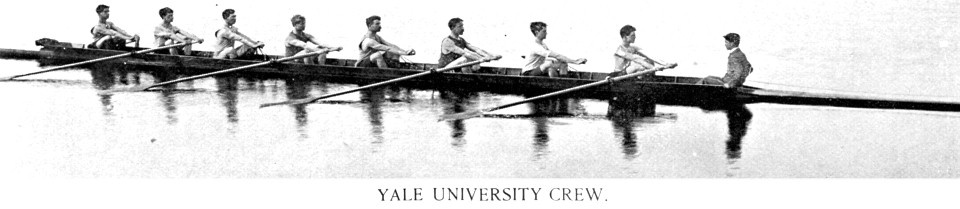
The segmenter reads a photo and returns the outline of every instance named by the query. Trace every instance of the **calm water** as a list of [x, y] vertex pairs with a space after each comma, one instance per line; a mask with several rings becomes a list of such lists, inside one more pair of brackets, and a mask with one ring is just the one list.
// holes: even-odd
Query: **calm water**
[[[486, 117], [456, 122], [436, 122], [440, 115], [520, 100], [522, 96], [392, 87], [335, 97], [326, 102], [300, 107], [257, 108], [258, 104], [340, 91], [358, 86], [292, 78], [271, 79], [225, 76], [179, 84], [170, 91], [97, 95], [98, 90], [166, 81], [179, 75], [99, 65], [27, 77], [26, 81], [0, 82], [0, 131], [0, 171], [7, 176], [56, 177], [241, 178], [314, 177], [616, 177], [639, 178], [676, 177], [740, 178], [745, 177], [960, 177], [960, 146], [958, 142], [960, 113], [879, 110], [764, 104], [752, 104], [727, 110], [706, 111], [695, 107], [657, 106], [655, 117], [607, 116], [618, 111], [603, 100], [573, 99], [512, 107]], [[742, 47], [757, 69], [747, 83], [770, 88], [796, 88], [944, 98], [960, 98], [960, 73], [956, 72], [960, 36], [956, 26], [960, 6], [956, 1], [820, 2], [740, 2], [725, 4], [702, 2], [695, 9], [679, 3], [645, 2], [624, 5], [641, 12], [639, 16], [602, 13], [608, 6], [591, 4], [575, 10], [558, 7], [542, 15], [525, 14], [514, 8], [483, 6], [478, 11], [500, 10], [506, 15], [472, 12], [462, 14], [417, 7], [415, 3], [383, 3], [406, 9], [402, 12], [376, 8], [362, 13], [334, 9], [323, 14], [281, 4], [259, 7], [240, 3], [162, 4], [112, 3], [112, 21], [145, 37], [159, 21], [154, 11], [166, 5], [175, 8], [177, 25], [212, 40], [207, 29], [220, 27], [219, 12], [228, 6], [242, 12], [238, 26], [253, 37], [266, 37], [268, 54], [280, 54], [279, 41], [289, 28], [289, 15], [300, 12], [308, 17], [308, 31], [348, 49], [333, 57], [354, 58], [356, 43], [363, 31], [362, 18], [374, 13], [385, 17], [384, 37], [400, 45], [415, 47], [420, 54], [409, 58], [417, 62], [435, 62], [438, 42], [445, 35], [448, 16], [460, 16], [468, 21], [466, 37], [477, 45], [508, 56], [495, 66], [517, 66], [519, 50], [510, 46], [530, 40], [526, 24], [537, 19], [548, 22], [551, 32], [548, 41], [554, 48], [592, 59], [591, 64], [576, 67], [584, 71], [607, 71], [612, 65], [608, 56], [618, 42], [616, 32], [622, 24], [645, 25], [652, 32], [643, 34], [637, 43], [684, 67], [665, 74], [700, 76], [724, 73], [725, 54], [719, 36], [732, 30], [745, 35]], [[96, 2], [79, 2], [51, 9], [75, 19], [42, 18], [0, 22], [4, 28], [32, 28], [0, 41], [1, 48], [35, 49], [31, 42], [40, 36], [85, 43]], [[0, 60], [4, 76], [40, 70], [35, 61]], [[0, 11], [3, 19], [16, 19], [37, 7], [25, 6], [15, 11]], [[562, 113], [563, 117], [535, 117], [541, 113]], [[356, 8], [352, 3], [344, 3], [336, 8]]]

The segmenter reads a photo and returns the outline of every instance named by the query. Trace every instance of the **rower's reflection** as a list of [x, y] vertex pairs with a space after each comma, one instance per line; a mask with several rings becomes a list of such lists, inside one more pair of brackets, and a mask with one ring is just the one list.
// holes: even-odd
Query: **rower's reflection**
[[[300, 99], [310, 97], [309, 91], [310, 81], [306, 79], [290, 78], [284, 78], [283, 80], [286, 88], [285, 92], [288, 100]], [[291, 105], [290, 107], [294, 114], [298, 132], [301, 138], [308, 138], [307, 132], [308, 116], [306, 109], [307, 104], [303, 104], [301, 105]]]
[[[549, 127], [550, 117], [561, 116], [567, 116], [571, 115], [570, 104], [571, 100], [567, 98], [550, 98], [532, 102], [528, 104], [530, 108], [530, 115], [533, 115], [532, 121], [534, 126], [533, 148], [534, 152], [534, 161], [542, 159], [549, 155], [549, 144], [550, 139], [549, 132]], [[572, 101], [578, 104], [577, 100]]]
[[385, 100], [385, 88], [371, 88], [371, 89], [360, 90], [360, 98], [362, 103], [365, 103], [365, 108], [371, 127], [371, 133], [374, 140], [371, 142], [378, 145], [384, 143], [383, 133], [384, 129], [382, 119], [382, 106]]
[[[439, 94], [443, 104], [443, 110], [444, 114], [452, 114], [466, 111], [471, 108], [472, 101], [477, 98], [478, 94], [476, 92], [452, 89], [441, 90]], [[464, 138], [466, 131], [463, 120], [451, 120], [446, 122], [451, 128], [451, 136], [452, 140], [451, 145], [458, 149], [462, 149], [467, 142]]]
[[238, 91], [239, 79], [234, 75], [227, 75], [223, 76], [216, 76], [214, 77], [217, 89], [216, 92], [221, 101], [221, 104], [224, 108], [226, 112], [226, 117], [228, 122], [236, 125], [239, 120], [237, 105], [238, 105]]
[[631, 160], [636, 158], [639, 154], [636, 134], [634, 132], [634, 128], [639, 125], [641, 117], [652, 117], [656, 115], [655, 110], [655, 103], [651, 102], [646, 98], [641, 95], [619, 94], [608, 100], [607, 118], [612, 122], [615, 132], [615, 136], [621, 140], [622, 151], [624, 155], [624, 159]]
[[[159, 99], [166, 113], [167, 124], [173, 124], [177, 123], [178, 119], [176, 114], [177, 108], [177, 102], [175, 96], [174, 90], [176, 89], [176, 85], [167, 85], [158, 87], [158, 90], [160, 90]], [[154, 78], [156, 82], [161, 82], [176, 79], [176, 75], [166, 70], [161, 70], [159, 71], [154, 71], [146, 73]], [[130, 79], [139, 83], [139, 75], [135, 75], [137, 79]]]
[[614, 133], [617, 138], [621, 140], [621, 144], [622, 152], [624, 155], [624, 159], [629, 160], [635, 159], [638, 155], [638, 150], [637, 137], [634, 132], [634, 128], [638, 125], [636, 117], [631, 116], [619, 115], [609, 115], [608, 113], [608, 118], [612, 123], [615, 133]]
[[733, 164], [741, 158], [741, 148], [742, 140], [746, 134], [748, 129], [748, 126], [753, 116], [750, 110], [743, 105], [739, 105], [734, 105], [724, 110], [728, 119], [729, 138], [726, 144], [726, 152], [729, 164]]
[[[95, 89], [101, 91], [109, 90], [116, 85], [116, 78], [117, 74], [114, 70], [110, 69], [92, 69], [88, 71], [91, 73], [92, 81]], [[113, 107], [112, 102], [112, 94], [98, 94], [99, 99], [101, 104], [101, 110], [104, 117], [109, 117], [113, 115], [112, 112]]]

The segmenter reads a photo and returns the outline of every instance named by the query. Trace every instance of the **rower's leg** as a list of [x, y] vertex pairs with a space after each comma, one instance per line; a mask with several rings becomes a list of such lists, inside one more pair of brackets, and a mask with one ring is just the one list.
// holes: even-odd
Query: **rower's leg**
[[370, 57], [370, 59], [376, 63], [379, 68], [388, 68], [385, 55], [386, 56], [387, 55], [385, 52], [381, 51], [382, 52], [377, 52], [372, 54]]
[[239, 47], [237, 47], [236, 52], [234, 55], [235, 57], [231, 58], [233, 59], [244, 56], [245, 55], [253, 53], [255, 50], [254, 48], [247, 45], [242, 45]]
[[232, 59], [236, 57], [236, 53], [235, 52], [236, 48], [234, 47], [227, 47], [225, 48], [214, 56], [213, 58], [220, 59]]
[[546, 72], [549, 77], [555, 77], [557, 73], [555, 69], [553, 67], [556, 61], [555, 59], [551, 59], [549, 58], [545, 60], [544, 63], [539, 66], [540, 71], [542, 72]]
[[[175, 44], [175, 41], [168, 39], [160, 42], [160, 44], [156, 47], [161, 47], [170, 45]], [[169, 48], [168, 51], [170, 55], [177, 55], [179, 54], [177, 49], [175, 48]]]
[[[647, 70], [649, 69], [641, 65], [632, 65], [628, 67], [627, 66], [626, 73], [629, 74], [644, 71], [642, 70]], [[652, 75], [648, 73], [648, 74], [638, 76], [637, 78], [641, 79], [641, 80], [645, 77], [650, 75]]]
[[541, 69], [543, 69], [547, 73], [549, 77], [558, 77], [566, 75], [567, 69], [567, 65], [563, 62], [553, 58], [547, 58], [543, 65], [541, 65]]
[[557, 68], [558, 70], [559, 75], [557, 75], [563, 77], [567, 76], [568, 72], [568, 64], [564, 62], [557, 62], [558, 64]]
[[182, 48], [183, 52], [184, 50], [184, 55], [189, 56], [193, 55], [192, 54], [192, 47], [193, 45], [191, 44], [189, 45], [187, 45]]
[[328, 53], [320, 53], [316, 58], [316, 64], [325, 65], [326, 63], [326, 57]]
[[94, 47], [98, 49], [107, 49], [111, 48], [108, 46], [112, 45], [112, 36], [104, 36], [94, 42]]
[[[444, 68], [455, 66], [458, 65], [472, 61], [472, 60], [468, 58], [465, 56], [461, 56], [461, 57], [453, 61], [447, 65], [445, 66], [440, 66]], [[473, 73], [473, 69], [472, 66], [468, 66], [466, 67], [462, 67], [461, 70], [462, 73]]]

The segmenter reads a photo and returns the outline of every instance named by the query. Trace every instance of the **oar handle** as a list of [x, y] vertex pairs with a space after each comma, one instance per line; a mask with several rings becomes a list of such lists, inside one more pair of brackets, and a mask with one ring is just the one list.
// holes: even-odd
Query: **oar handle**
[[106, 57], [90, 60], [69, 64], [56, 67], [50, 68], [43, 70], [30, 73], [13, 76], [6, 78], [8, 79], [12, 79], [20, 77], [38, 74], [73, 67], [109, 60], [145, 53], [166, 49], [185, 46], [193, 43], [181, 43], [177, 44], [171, 45], [155, 48], [138, 51], [131, 52], [127, 53], [123, 53]]
[[483, 112], [489, 112], [533, 101], [541, 99], [555, 96], [571, 92], [593, 87], [617, 81], [633, 78], [645, 74], [663, 70], [664, 68], [656, 68], [653, 69], [637, 72], [595, 82], [571, 88], [563, 90], [537, 96], [530, 98], [507, 104], [491, 108], [485, 109], [484, 108]]
[[318, 51], [294, 56], [267, 61], [249, 65], [242, 66], [214, 72], [183, 78], [173, 80], [159, 83], [149, 86], [142, 90], [148, 90], [148, 89], [167, 85], [187, 81], [194, 80], [211, 76], [216, 75], [228, 73], [241, 70], [273, 64], [307, 57], [311, 56], [315, 56], [327, 52], [327, 50]]

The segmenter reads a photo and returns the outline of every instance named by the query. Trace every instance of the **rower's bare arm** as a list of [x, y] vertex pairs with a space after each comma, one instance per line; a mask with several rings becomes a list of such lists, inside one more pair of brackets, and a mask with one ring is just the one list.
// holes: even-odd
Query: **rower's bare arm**
[[641, 56], [642, 56], [644, 60], [648, 60], [647, 59], [651, 61], [655, 64], [665, 67], [670, 68], [670, 66], [676, 65], [676, 63], [673, 63], [667, 62], [661, 59], [656, 59], [652, 58], [655, 56], [650, 56], [649, 53], [643, 52], [642, 49], [636, 48], [637, 53]]
[[380, 51], [384, 51], [400, 55], [412, 55], [413, 51], [414, 50], [408, 50], [410, 51], [405, 50], [394, 45], [389, 45], [383, 44], [369, 38], [368, 38], [363, 41], [364, 45], [370, 48]]
[[195, 35], [182, 30], [180, 30], [180, 34], [182, 34], [186, 37], [197, 42], [198, 43], [203, 43], [204, 40]]
[[495, 58], [499, 59], [500, 55], [496, 55], [486, 51], [480, 48], [468, 43], [467, 46], [469, 48], [478, 53], [484, 57]]
[[112, 36], [116, 36], [121, 38], [129, 40], [129, 39], [133, 39], [133, 37], [119, 32], [118, 31], [105, 28], [101, 27], [97, 27], [93, 30], [95, 30], [95, 33], [99, 33], [108, 35]]
[[483, 56], [482, 55], [472, 51], [462, 48], [459, 47], [454, 43], [448, 39], [444, 39], [442, 43], [442, 45], [443, 49], [449, 52], [458, 54], [473, 60], [478, 60], [483, 58]]
[[320, 49], [313, 45], [312, 45], [309, 43], [296, 39], [288, 39], [287, 42], [288, 45], [296, 46], [302, 48], [310, 48], [315, 50]]
[[587, 60], [583, 58], [576, 59], [572, 59], [564, 55], [551, 51], [548, 57], [552, 57], [557, 59], [563, 62], [567, 63], [578, 64], [582, 64], [586, 62]]
[[329, 50], [327, 51], [338, 51], [342, 50], [342, 47], [336, 46], [327, 45], [323, 44], [317, 40], [313, 37], [310, 38], [310, 42], [311, 42], [317, 46], [318, 48], [327, 49]]
[[257, 48], [263, 47], [264, 45], [262, 42], [256, 41], [239, 32], [234, 32], [232, 33], [228, 33], [228, 34], [232, 40], [233, 39], [241, 42], [249, 46]]
[[115, 32], [125, 39], [132, 40], [139, 40], [139, 36], [134, 34], [135, 35], [131, 35], [119, 27], [118, 27], [114, 25], [113, 27]]

